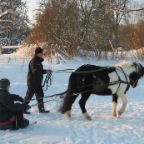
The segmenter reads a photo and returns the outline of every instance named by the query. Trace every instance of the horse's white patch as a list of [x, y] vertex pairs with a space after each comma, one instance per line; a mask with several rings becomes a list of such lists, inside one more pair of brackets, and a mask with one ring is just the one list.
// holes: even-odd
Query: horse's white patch
[[112, 114], [115, 118], [117, 116], [116, 113], [116, 109], [117, 103], [116, 102], [112, 102]]
[[127, 87], [127, 84], [123, 83], [119, 83], [119, 77], [121, 81], [127, 82], [131, 81], [129, 80], [129, 76], [132, 72], [136, 71], [135, 67], [134, 67], [132, 62], [122, 62], [122, 63], [115, 65], [116, 71], [116, 72], [109, 73], [110, 83], [112, 82], [116, 82], [117, 81], [118, 83], [114, 85], [111, 85], [107, 88], [111, 89], [112, 93], [113, 94], [117, 92], [124, 93]]
[[[113, 82], [118, 82], [118, 77], [116, 73], [117, 72], [111, 72], [113, 73], [109, 73], [110, 83]], [[109, 85], [108, 88], [111, 89], [112, 93], [112, 94], [116, 93], [117, 89], [118, 89], [119, 83], [116, 84], [112, 85]]]

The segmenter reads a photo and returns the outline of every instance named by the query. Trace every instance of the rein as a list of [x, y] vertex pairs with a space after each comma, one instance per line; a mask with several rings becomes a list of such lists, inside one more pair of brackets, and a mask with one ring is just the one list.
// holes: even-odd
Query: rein
[[82, 74], [93, 73], [104, 70], [112, 67], [104, 67], [106, 68], [102, 68], [98, 70], [82, 71], [71, 71], [75, 69], [67, 69], [54, 71], [51, 72], [58, 73], [71, 73]]
[[[54, 99], [53, 99], [51, 100], [46, 101], [42, 102], [45, 103], [53, 101], [59, 101]], [[41, 104], [43, 103], [38, 103], [31, 105], [31, 107], [33, 107]]]

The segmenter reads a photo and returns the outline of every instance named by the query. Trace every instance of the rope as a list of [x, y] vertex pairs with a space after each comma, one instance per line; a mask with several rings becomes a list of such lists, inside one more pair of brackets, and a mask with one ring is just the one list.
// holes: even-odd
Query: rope
[[[31, 105], [31, 107], [36, 106], [44, 103], [51, 102], [51, 101], [56, 101], [55, 99], [49, 100], [48, 101], [45, 101], [41, 103], [33, 104], [33, 105]], [[57, 101], [58, 101], [58, 100]]]
[[42, 86], [44, 89], [45, 85], [47, 87], [43, 90], [46, 91], [47, 91], [48, 87], [50, 87], [52, 82], [52, 73], [48, 74], [47, 74], [43, 84]]
[[[55, 99], [57, 98], [52, 98], [54, 99], [50, 100], [39, 103], [31, 105], [31, 107], [42, 104], [43, 103], [45, 103], [53, 101], [60, 101]], [[48, 96], [43, 97], [45, 98], [49, 98], [61, 95], [65, 94], [67, 91], [64, 91], [64, 92], [52, 95]], [[37, 100], [35, 99], [30, 99], [33, 100]], [[60, 96], [60, 98], [64, 98], [62, 97]], [[44, 98], [39, 98], [42, 99]]]
[[[38, 99], [39, 100], [45, 98], [50, 98], [61, 95], [65, 94], [67, 91], [65, 91], [60, 93], [59, 93], [48, 96], [45, 96]], [[31, 101], [36, 100], [36, 98], [32, 98], [34, 99], [28, 100]], [[61, 97], [60, 96], [60, 98], [61, 98]], [[26, 102], [27, 102], [27, 101], [26, 100]]]
[[71, 71], [76, 69], [64, 69], [62, 70], [56, 70], [60, 72], [67, 71]]
[[[39, 105], [43, 103], [47, 103], [53, 101], [58, 101], [60, 100], [53, 99], [52, 100], [44, 101], [44, 102], [31, 105], [31, 107]], [[82, 91], [84, 92], [74, 93], [74, 94], [69, 96], [69, 97], [79, 95], [79, 94], [93, 91], [95, 89], [90, 89], [92, 90]], [[49, 96], [48, 95], [47, 98], [48, 98], [60, 95], [64, 94], [68, 91], [63, 92], [58, 94], [57, 94]], [[61, 97], [59, 98], [63, 98], [65, 97]], [[34, 100], [34, 99], [33, 98], [33, 100]], [[46, 98], [46, 97], [45, 97], [45, 98]]]

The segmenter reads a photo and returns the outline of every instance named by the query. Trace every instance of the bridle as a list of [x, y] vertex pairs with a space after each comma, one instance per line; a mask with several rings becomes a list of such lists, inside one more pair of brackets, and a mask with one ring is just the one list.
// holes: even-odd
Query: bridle
[[144, 69], [142, 65], [138, 63], [134, 63], [135, 69], [136, 69], [135, 76], [137, 78], [134, 79], [130, 78], [130, 80], [132, 84], [131, 84], [133, 88], [137, 86], [137, 83], [140, 78], [144, 75]]

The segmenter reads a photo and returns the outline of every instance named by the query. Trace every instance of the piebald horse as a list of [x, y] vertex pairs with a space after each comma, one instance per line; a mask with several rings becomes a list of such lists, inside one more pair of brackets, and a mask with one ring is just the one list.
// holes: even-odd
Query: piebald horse
[[[87, 101], [91, 94], [102, 95], [112, 95], [112, 114], [115, 118], [117, 115], [117, 117], [121, 116], [124, 112], [126, 108], [127, 104], [126, 93], [130, 87], [130, 86], [134, 88], [137, 86], [138, 81], [144, 74], [144, 68], [140, 63], [132, 62], [123, 62], [118, 64], [111, 67], [102, 67], [88, 64], [84, 65], [81, 66], [70, 75], [69, 79], [68, 88], [66, 92], [66, 95], [62, 104], [59, 108], [59, 112], [63, 113], [61, 114], [66, 114], [67, 117], [71, 117], [71, 111], [72, 105], [79, 94], [81, 94], [81, 99], [79, 100], [79, 104], [83, 114], [86, 119], [91, 120], [91, 118], [88, 114], [85, 107]], [[122, 102], [122, 106], [118, 112], [116, 112], [116, 108], [118, 100], [118, 98], [120, 98]]]

